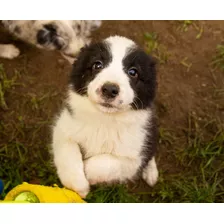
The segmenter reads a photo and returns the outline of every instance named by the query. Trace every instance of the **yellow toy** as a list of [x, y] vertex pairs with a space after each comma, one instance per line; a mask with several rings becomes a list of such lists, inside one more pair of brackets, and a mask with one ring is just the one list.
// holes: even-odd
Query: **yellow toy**
[[59, 188], [56, 184], [52, 187], [51, 187], [40, 185], [30, 184], [25, 182], [22, 184], [17, 186], [10, 191], [2, 202], [15, 202], [20, 203], [24, 202], [31, 203], [85, 203], [85, 201], [75, 192], [65, 188]]

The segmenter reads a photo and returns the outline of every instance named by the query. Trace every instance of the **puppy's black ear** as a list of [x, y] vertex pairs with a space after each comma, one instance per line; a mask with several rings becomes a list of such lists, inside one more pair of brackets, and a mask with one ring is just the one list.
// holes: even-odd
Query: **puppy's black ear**
[[37, 42], [41, 45], [46, 45], [53, 44], [56, 49], [58, 50], [62, 49], [65, 44], [65, 43], [64, 39], [60, 36], [58, 35], [57, 31], [57, 27], [53, 24], [47, 24], [43, 26], [43, 29], [39, 30], [37, 34]]

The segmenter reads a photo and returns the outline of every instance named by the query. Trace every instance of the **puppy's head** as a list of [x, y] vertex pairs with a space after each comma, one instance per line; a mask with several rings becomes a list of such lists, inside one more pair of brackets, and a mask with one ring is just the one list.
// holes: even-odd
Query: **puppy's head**
[[151, 57], [150, 57], [132, 41], [124, 37], [116, 36], [112, 36], [99, 43], [93, 44], [82, 49], [75, 62], [71, 76], [71, 84], [73, 89], [76, 93], [88, 98], [98, 109], [106, 113], [120, 112], [131, 109], [146, 109], [150, 106], [155, 96], [156, 86], [156, 77], [155, 64]]
[[72, 25], [72, 21], [62, 20], [57, 20], [42, 24], [42, 28], [37, 31], [36, 39], [38, 47], [43, 48], [45, 48], [49, 50], [57, 50], [61, 52], [63, 56], [64, 56], [70, 60], [70, 57], [73, 63], [73, 60], [79, 52], [81, 48], [90, 43], [90, 41], [87, 37], [79, 35], [78, 31], [73, 29]]

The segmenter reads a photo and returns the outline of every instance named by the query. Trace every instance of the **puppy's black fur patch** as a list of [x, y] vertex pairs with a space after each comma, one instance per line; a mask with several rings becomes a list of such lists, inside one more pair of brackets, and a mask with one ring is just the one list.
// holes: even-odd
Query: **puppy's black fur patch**
[[71, 74], [70, 77], [70, 83], [73, 87], [74, 91], [81, 95], [85, 95], [87, 92], [87, 87], [88, 83], [94, 79], [95, 77], [100, 71], [93, 71], [92, 68], [93, 64], [97, 61], [101, 61], [103, 64], [104, 68], [108, 66], [112, 59], [112, 57], [108, 48], [108, 44], [103, 42], [102, 43], [92, 44], [82, 49], [76, 60], [73, 65], [73, 69]]
[[[154, 111], [152, 117], [148, 122], [148, 123], [145, 128], [146, 128], [148, 135], [146, 136], [144, 146], [145, 146], [142, 152], [143, 159], [142, 160], [142, 164], [140, 168], [141, 170], [145, 167], [146, 167], [149, 161], [150, 161], [157, 151], [158, 130], [157, 118], [156, 117], [154, 114], [155, 113]], [[153, 110], [155, 110], [154, 107]]]
[[128, 73], [128, 69], [133, 68], [133, 67], [137, 69], [138, 77], [136, 78], [131, 78], [129, 75], [130, 81], [130, 83], [136, 95], [135, 100], [134, 98], [134, 103], [132, 103], [132, 107], [135, 109], [145, 109], [151, 106], [151, 104], [153, 101], [155, 97], [156, 91], [156, 75], [155, 60], [151, 57], [147, 55], [144, 51], [139, 48], [132, 48], [125, 58], [123, 60], [124, 70], [127, 74]]
[[156, 61], [152, 57], [148, 55], [141, 49], [136, 47], [134, 48], [128, 50], [130, 50], [126, 57], [123, 60], [124, 70], [128, 76], [128, 69], [135, 67], [137, 70], [138, 75], [135, 79], [129, 76], [131, 86], [135, 93], [134, 103], [132, 103], [132, 108], [136, 110], [141, 109], [150, 109], [152, 112], [152, 116], [146, 124], [145, 128], [148, 133], [144, 141], [144, 147], [141, 153], [142, 157], [142, 163], [139, 169], [139, 173], [144, 169], [155, 154], [157, 150], [157, 143], [158, 135], [157, 120], [155, 114], [155, 108], [153, 103], [155, 98], [157, 85], [156, 74]]

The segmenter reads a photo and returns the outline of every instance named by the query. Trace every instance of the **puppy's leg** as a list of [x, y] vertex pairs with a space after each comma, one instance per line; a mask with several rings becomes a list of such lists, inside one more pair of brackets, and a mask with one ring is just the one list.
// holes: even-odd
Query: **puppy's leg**
[[84, 161], [85, 174], [90, 184], [92, 185], [105, 182], [108, 183], [116, 181], [123, 182], [129, 179], [130, 180], [134, 177], [137, 172], [138, 168], [141, 162], [137, 160], [124, 157], [119, 157], [108, 154], [102, 154], [90, 158]]
[[54, 162], [57, 169], [57, 173], [63, 185], [68, 188], [77, 192], [81, 197], [85, 198], [89, 191], [89, 184], [85, 176], [84, 172], [84, 168], [83, 164], [82, 157], [79, 146], [73, 142], [64, 142], [64, 144], [59, 144], [58, 146], [60, 147], [53, 147]]
[[154, 186], [156, 183], [158, 179], [158, 175], [159, 175], [156, 163], [154, 156], [148, 163], [146, 167], [144, 168], [142, 176], [145, 181], [146, 181], [149, 186]]
[[18, 56], [20, 53], [19, 49], [14, 46], [15, 45], [9, 44], [0, 44], [0, 57], [10, 59], [12, 59]]

